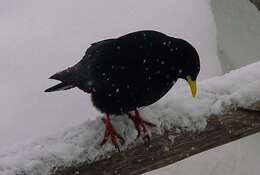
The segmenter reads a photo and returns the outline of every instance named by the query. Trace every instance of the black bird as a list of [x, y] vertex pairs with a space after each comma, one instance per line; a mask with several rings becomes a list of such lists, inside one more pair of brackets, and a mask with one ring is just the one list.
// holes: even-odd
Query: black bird
[[[92, 102], [97, 109], [106, 114], [104, 121], [106, 128], [104, 139], [102, 143], [103, 145], [110, 136], [116, 148], [119, 149], [116, 137], [118, 137], [123, 145], [124, 140], [113, 128], [111, 124], [109, 115], [114, 114], [127, 114], [133, 120], [139, 136], [142, 128], [148, 139], [149, 137], [146, 130], [145, 124], [151, 126], [155, 125], [142, 119], [138, 111], [138, 107], [147, 106], [156, 102], [168, 92], [177, 80], [179, 78], [185, 79], [189, 83], [193, 98], [196, 94], [196, 81], [200, 68], [200, 62], [198, 53], [193, 46], [184, 40], [171, 37], [156, 31], [146, 30], [127, 34], [118, 38], [105, 40], [94, 43], [88, 48], [83, 58], [75, 65], [53, 75], [49, 78], [61, 81], [61, 83], [44, 91], [49, 92], [61, 90], [65, 90], [76, 87], [86, 92], [91, 94]], [[135, 110], [135, 116], [129, 112]]]

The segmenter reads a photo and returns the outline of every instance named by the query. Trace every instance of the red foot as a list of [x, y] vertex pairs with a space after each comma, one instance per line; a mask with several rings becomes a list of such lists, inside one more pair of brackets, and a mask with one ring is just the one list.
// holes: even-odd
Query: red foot
[[103, 121], [105, 123], [106, 129], [103, 141], [102, 141], [101, 145], [105, 144], [109, 137], [110, 136], [113, 143], [116, 149], [118, 149], [119, 153], [120, 151], [119, 146], [116, 139], [117, 136], [120, 140], [120, 143], [123, 144], [124, 144], [125, 141], [124, 140], [114, 129], [111, 123], [109, 115], [107, 115], [105, 120], [104, 118]]
[[130, 119], [132, 119], [133, 123], [134, 122], [136, 129], [138, 132], [137, 138], [138, 138], [140, 137], [141, 129], [142, 126], [143, 131], [145, 135], [145, 139], [146, 137], [149, 141], [150, 139], [150, 138], [147, 132], [147, 130], [145, 124], [152, 127], [156, 127], [156, 125], [150, 122], [143, 120], [140, 115], [138, 111], [139, 110], [135, 110], [135, 115], [133, 116], [132, 114], [128, 113], [127, 114]]

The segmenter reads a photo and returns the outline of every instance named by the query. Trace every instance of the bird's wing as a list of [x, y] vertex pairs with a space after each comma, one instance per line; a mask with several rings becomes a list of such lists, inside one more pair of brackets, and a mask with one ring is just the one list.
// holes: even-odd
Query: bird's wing
[[78, 87], [81, 89], [86, 91], [88, 89], [89, 92], [95, 91], [95, 90], [100, 88], [104, 85], [103, 78], [104, 74], [110, 66], [109, 65], [113, 59], [115, 54], [113, 48], [114, 39], [107, 39], [109, 40], [98, 41], [100, 42], [92, 43], [91, 45], [87, 50], [84, 56], [73, 68], [78, 70], [77, 71], [77, 75], [80, 83], [79, 83]]
[[146, 76], [146, 72], [150, 72], [154, 70], [148, 70], [145, 63], [146, 59], [150, 59], [154, 60], [154, 57], [161, 55], [164, 51], [160, 50], [161, 46], [162, 45], [158, 45], [158, 38], [154, 37], [154, 33], [150, 32], [139, 32], [114, 39], [110, 39], [97, 42], [92, 44], [87, 50], [85, 55], [82, 60], [78, 64], [79, 76], [81, 77], [81, 81], [86, 84], [83, 86], [92, 86], [95, 90], [102, 89], [114, 90], [121, 87], [132, 86], [140, 84], [144, 84], [147, 78]]

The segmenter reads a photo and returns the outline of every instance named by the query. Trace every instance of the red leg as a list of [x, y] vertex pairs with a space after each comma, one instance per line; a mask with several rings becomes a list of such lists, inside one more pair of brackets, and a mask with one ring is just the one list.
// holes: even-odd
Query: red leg
[[133, 114], [127, 113], [128, 117], [134, 122], [135, 126], [136, 129], [138, 133], [137, 138], [141, 137], [140, 136], [141, 130], [140, 127], [140, 123], [139, 125], [135, 118], [135, 116], [131, 115]]
[[124, 140], [114, 129], [111, 123], [109, 115], [106, 115], [106, 119], [103, 119], [103, 121], [105, 125], [106, 129], [103, 141], [102, 141], [101, 145], [105, 144], [109, 137], [110, 136], [113, 143], [116, 149], [118, 149], [119, 153], [120, 151], [119, 146], [117, 142], [116, 137], [120, 139], [120, 143], [123, 144], [124, 144]]
[[135, 115], [133, 116], [132, 114], [128, 113], [127, 113], [130, 119], [132, 119], [133, 123], [134, 122], [136, 129], [138, 133], [137, 137], [140, 137], [141, 129], [142, 126], [143, 132], [144, 132], [146, 136], [145, 137], [149, 140], [150, 138], [147, 132], [147, 130], [145, 124], [152, 127], [155, 127], [156, 125], [150, 122], [146, 121], [142, 119], [139, 112], [137, 111], [139, 110], [135, 110]]

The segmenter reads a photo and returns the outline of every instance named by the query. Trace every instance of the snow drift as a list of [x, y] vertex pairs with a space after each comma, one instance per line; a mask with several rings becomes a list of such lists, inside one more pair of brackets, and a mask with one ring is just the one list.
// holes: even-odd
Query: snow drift
[[222, 66], [222, 71], [226, 72], [230, 70], [235, 69], [260, 60], [259, 43], [260, 45], [260, 14], [258, 9], [251, 3], [247, 0], [211, 0], [211, 6], [214, 17], [216, 22], [217, 34], [218, 56]]
[[[224, 76], [218, 77], [203, 81], [198, 84], [198, 93], [195, 99], [192, 98], [188, 88], [184, 89], [177, 89], [173, 92], [171, 99], [163, 102], [152, 105], [141, 110], [141, 112], [145, 119], [153, 122], [157, 125], [156, 129], [148, 130], [152, 133], [162, 133], [165, 128], [176, 126], [181, 131], [185, 130], [198, 131], [203, 130], [206, 126], [206, 120], [209, 115], [221, 113], [226, 105], [234, 104], [240, 106], [249, 106], [250, 104], [260, 100], [260, 61], [251, 65], [232, 71]], [[104, 146], [100, 146], [103, 136], [105, 128], [100, 117], [93, 121], [87, 121], [79, 126], [68, 129], [58, 134], [44, 138], [13, 146], [0, 150], [0, 173], [4, 175], [10, 175], [22, 173], [34, 175], [36, 174], [45, 175], [55, 167], [70, 166], [86, 161], [91, 163], [99, 159], [103, 154], [115, 150], [109, 141]], [[124, 151], [130, 143], [135, 143], [136, 134], [135, 127], [131, 120], [124, 116], [113, 116], [111, 119], [116, 130], [126, 139], [126, 143], [122, 148]]]

